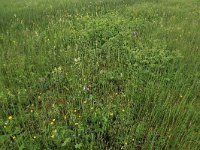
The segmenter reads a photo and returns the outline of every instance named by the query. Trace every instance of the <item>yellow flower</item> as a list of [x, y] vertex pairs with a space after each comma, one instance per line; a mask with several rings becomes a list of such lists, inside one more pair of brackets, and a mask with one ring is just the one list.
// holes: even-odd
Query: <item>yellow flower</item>
[[53, 122], [49, 123], [52, 125], [55, 123]]
[[14, 118], [11, 116], [9, 116], [8, 119], [11, 120]]
[[82, 102], [85, 104], [88, 102], [86, 101]]
[[51, 120], [54, 122], [55, 122], [56, 119]]
[[36, 139], [36, 136], [33, 136], [34, 139]]
[[111, 111], [110, 116], [113, 116], [113, 113]]
[[13, 136], [12, 139], [15, 140], [16, 138], [17, 137]]
[[95, 108], [91, 107], [91, 111], [92, 110]]
[[76, 110], [75, 108], [74, 112], [78, 111]]
[[33, 110], [31, 108], [30, 112], [33, 113]]
[[78, 123], [75, 123], [75, 125], [78, 125]]
[[56, 136], [53, 134], [52, 133], [51, 138], [54, 138]]
[[122, 109], [122, 113], [123, 112], [126, 110]]

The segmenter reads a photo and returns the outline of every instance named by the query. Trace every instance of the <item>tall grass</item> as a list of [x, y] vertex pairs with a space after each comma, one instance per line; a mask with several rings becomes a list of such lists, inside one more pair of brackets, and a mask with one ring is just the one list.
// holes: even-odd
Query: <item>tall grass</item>
[[56, 1], [50, 0], [20, 0], [16, 1], [10, 0], [0, 0], [0, 80], [0, 149], [132, 149], [196, 149], [200, 148], [200, 65], [200, 32], [199, 28], [200, 4], [198, 0], [169, 0], [165, 1], [147, 0], [140, 1], [136, 0], [84, 0], [60, 0]]

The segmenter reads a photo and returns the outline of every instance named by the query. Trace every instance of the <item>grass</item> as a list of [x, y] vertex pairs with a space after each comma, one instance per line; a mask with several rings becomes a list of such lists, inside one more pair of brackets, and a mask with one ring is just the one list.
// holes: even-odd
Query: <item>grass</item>
[[196, 0], [134, 0], [87, 0], [83, 1], [73, 0], [60, 0], [56, 1], [50, 0], [0, 0], [0, 90], [0, 149], [114, 149], [169, 149], [198, 150], [200, 146], [200, 68], [200, 32], [199, 28], [200, 2]]

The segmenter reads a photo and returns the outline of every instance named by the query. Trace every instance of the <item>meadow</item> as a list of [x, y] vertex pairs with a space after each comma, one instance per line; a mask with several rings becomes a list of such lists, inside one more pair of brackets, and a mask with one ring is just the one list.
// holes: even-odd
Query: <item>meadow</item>
[[0, 149], [19, 150], [55, 149], [72, 150], [76, 149], [87, 150], [117, 150], [121, 149], [130, 150], [200, 150], [200, 0], [55, 0], [0, 0]]

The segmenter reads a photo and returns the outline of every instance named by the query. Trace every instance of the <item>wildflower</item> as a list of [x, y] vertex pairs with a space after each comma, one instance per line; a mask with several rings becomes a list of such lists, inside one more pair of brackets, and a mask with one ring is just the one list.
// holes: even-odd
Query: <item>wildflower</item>
[[80, 114], [78, 117], [81, 118]]
[[86, 86], [84, 86], [83, 89], [83, 91], [88, 92], [90, 91], [90, 88]]
[[76, 64], [80, 61], [80, 57], [76, 58], [74, 58], [75, 64]]
[[126, 145], [129, 143], [125, 142], [125, 146]]
[[180, 98], [183, 98], [182, 94], [181, 96], [180, 94]]
[[91, 111], [92, 110], [95, 108], [91, 107]]
[[55, 135], [53, 134], [52, 133], [51, 138], [55, 138]]
[[34, 139], [36, 139], [36, 136], [33, 136]]
[[126, 110], [122, 109], [122, 113], [123, 112]]
[[30, 110], [32, 114], [33, 112], [32, 108], [31, 110]]
[[8, 121], [4, 121], [6, 122], [3, 124], [7, 125], [8, 123]]
[[75, 123], [76, 127], [78, 124], [79, 123]]
[[139, 32], [135, 31], [132, 33], [134, 37], [137, 37], [141, 34]]
[[17, 137], [13, 136], [12, 139], [15, 140], [16, 138]]
[[14, 118], [11, 116], [9, 116], [8, 119], [11, 120]]
[[105, 72], [102, 70], [100, 70], [100, 74], [103, 74]]
[[67, 118], [66, 114], [64, 117], [65, 121]]
[[7, 126], [4, 126], [5, 129]]
[[74, 111], [75, 112], [77, 112], [76, 108]]
[[111, 111], [110, 116], [113, 116], [113, 113]]
[[55, 122], [56, 119], [51, 120], [54, 122]]
[[62, 71], [62, 67], [60, 65], [58, 68], [59, 73], [60, 72]]
[[49, 123], [52, 125], [55, 123], [53, 122]]
[[85, 104], [88, 102], [86, 101], [82, 102]]

